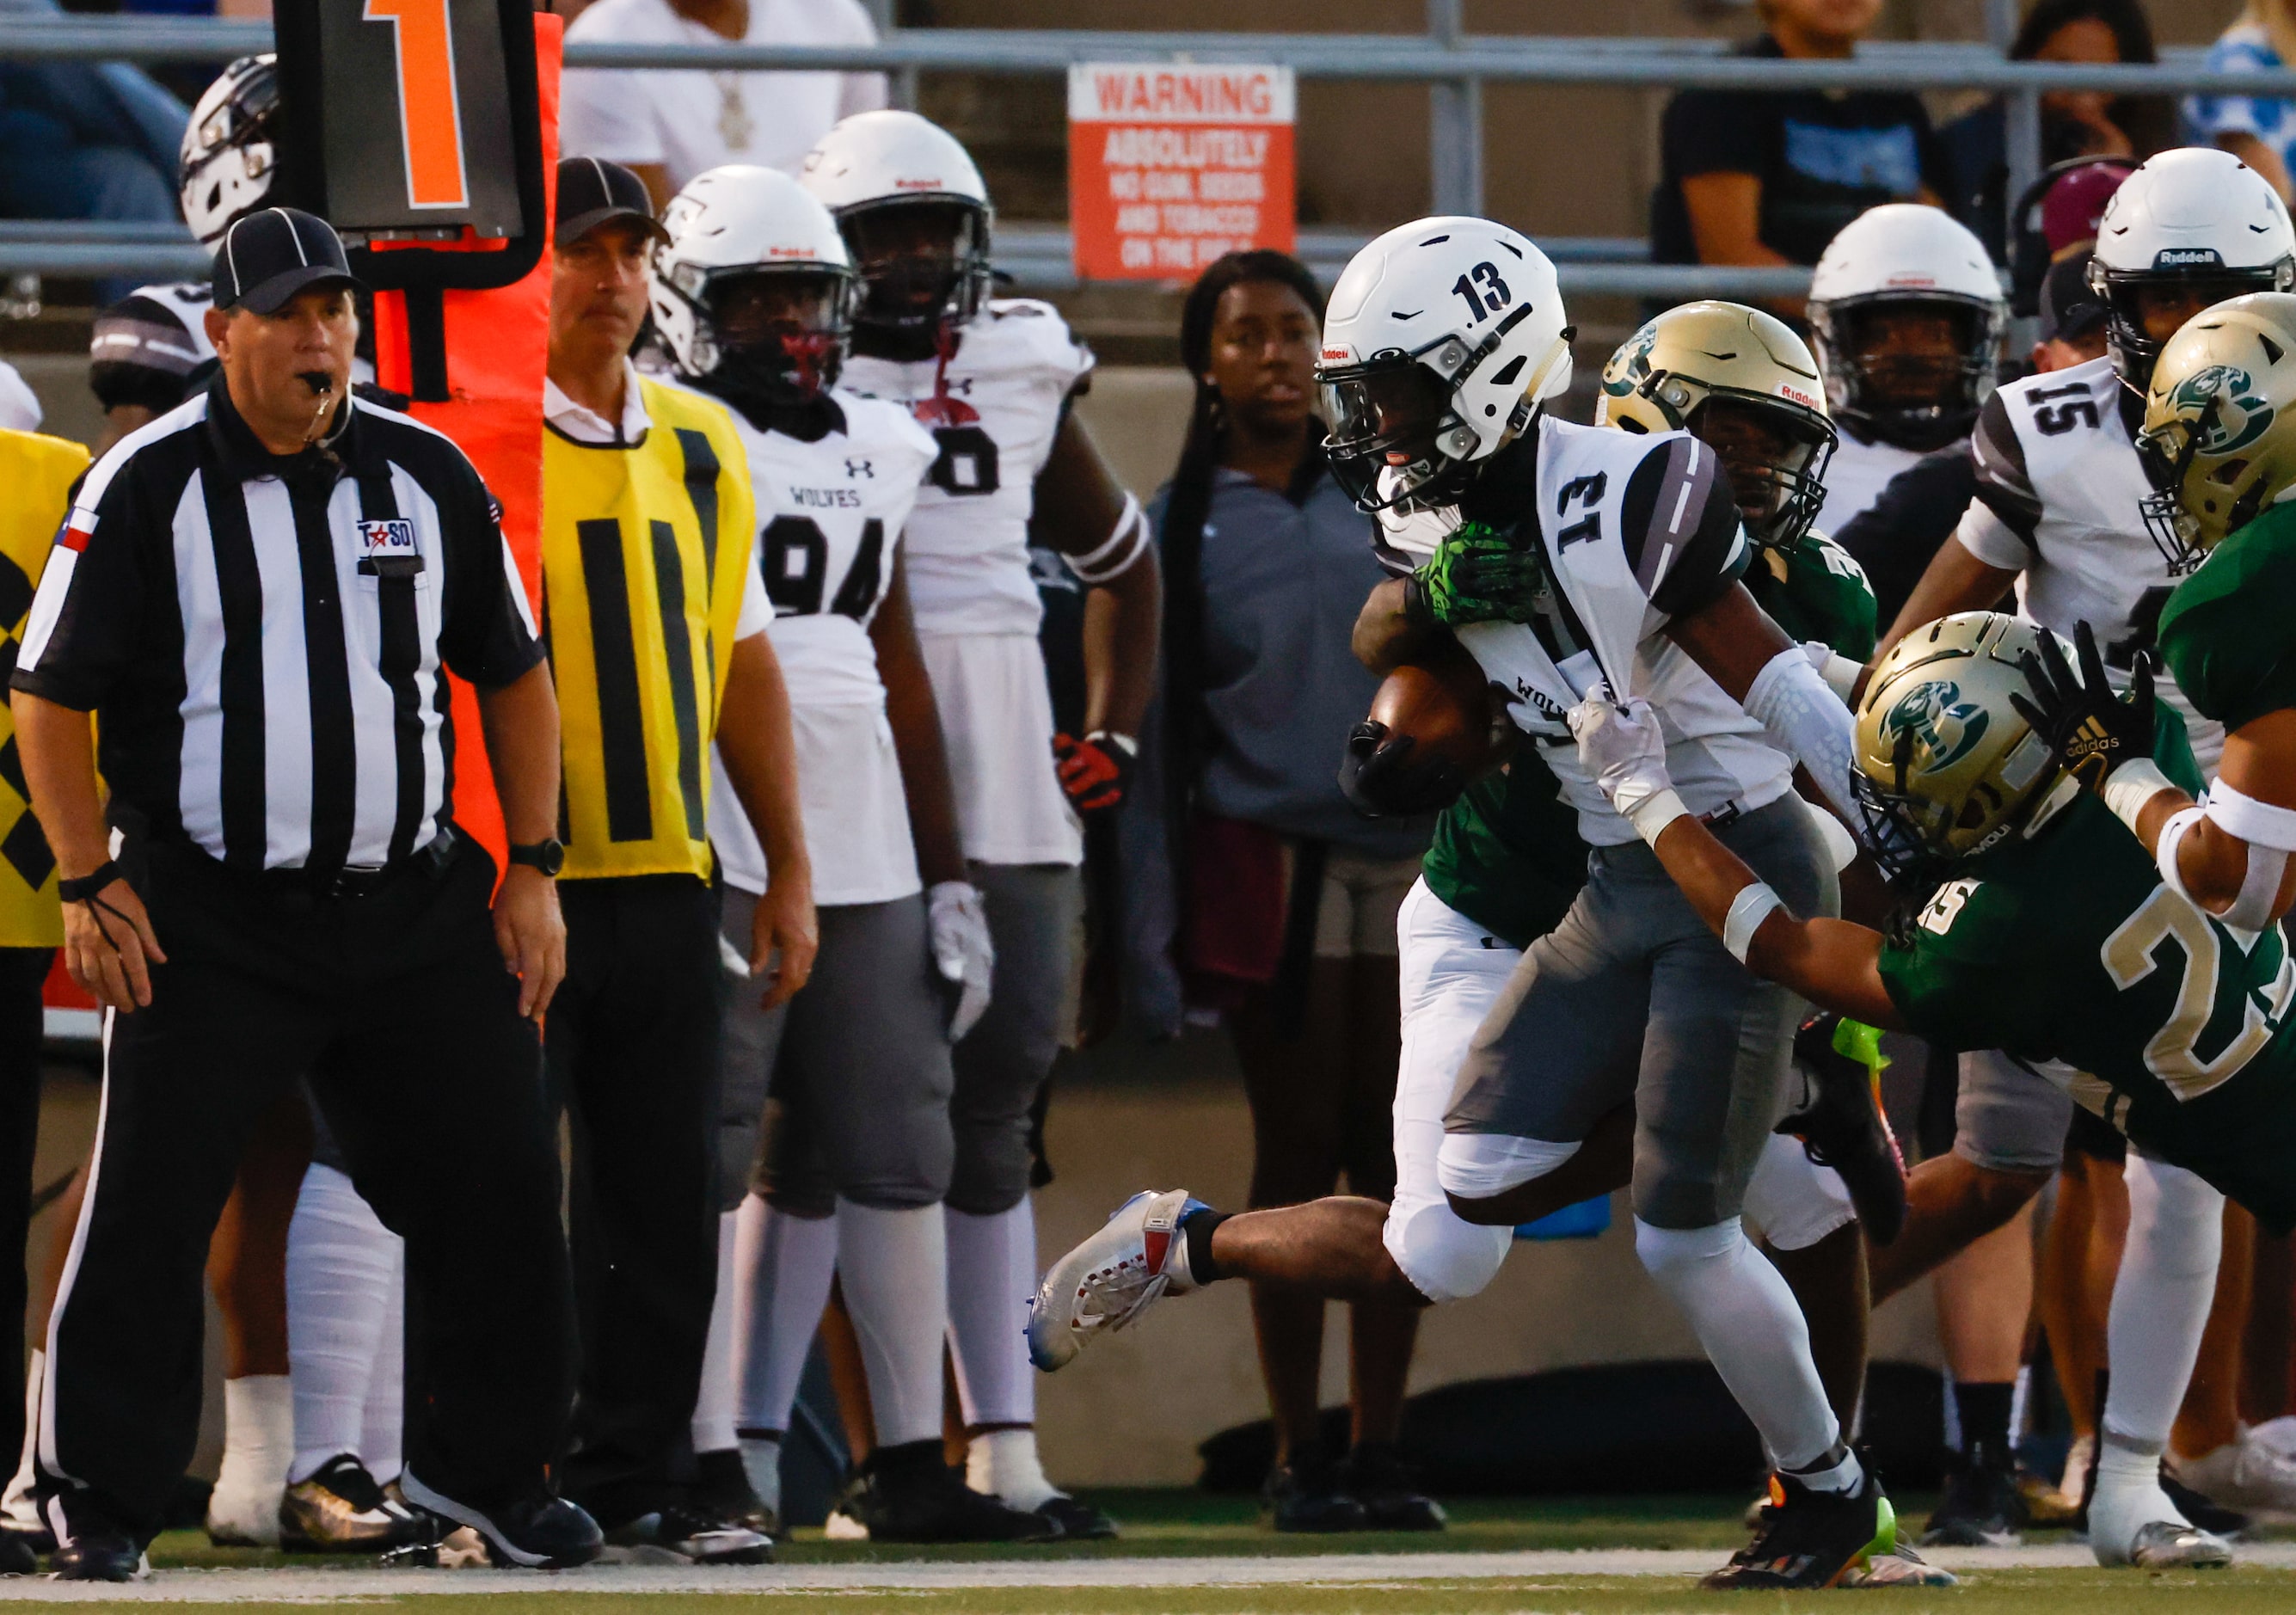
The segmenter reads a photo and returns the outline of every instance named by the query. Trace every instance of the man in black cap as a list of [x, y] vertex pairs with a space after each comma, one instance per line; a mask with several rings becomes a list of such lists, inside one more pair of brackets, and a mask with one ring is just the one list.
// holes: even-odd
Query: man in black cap
[[[307, 1075], [362, 1195], [406, 1242], [409, 1298], [408, 1499], [481, 1534], [501, 1563], [581, 1563], [601, 1545], [594, 1522], [554, 1493], [548, 1468], [567, 1431], [571, 1309], [536, 1026], [564, 971], [564, 934], [553, 883], [559, 732], [551, 676], [524, 593], [482, 481], [452, 441], [404, 416], [348, 396], [356, 285], [334, 232], [313, 216], [275, 207], [235, 222], [218, 247], [209, 329], [221, 368], [206, 389], [123, 439], [88, 473], [41, 581], [15, 665], [12, 709], [33, 805], [59, 862], [70, 971], [114, 1014], [91, 1183], [52, 1319], [37, 1471], [62, 1577], [117, 1581], [135, 1575], [195, 1442], [201, 1385], [201, 1267], [250, 1127], [299, 1075]], [[453, 824], [447, 668], [474, 684], [512, 850], [507, 880]], [[97, 714], [111, 824], [99, 799], [88, 713]]]
[[[565, 720], [561, 821], [569, 972], [546, 1029], [552, 1095], [574, 1119], [572, 1247], [582, 1334], [581, 1378], [566, 1486], [619, 1543], [652, 1546], [701, 1562], [754, 1562], [767, 1555], [775, 1522], [748, 1486], [733, 1431], [731, 1340], [709, 1342], [712, 1305], [750, 1160], [718, 1161], [719, 984], [728, 965], [759, 980], [747, 988], [778, 1004], [805, 983], [816, 944], [810, 870], [799, 806], [790, 704], [767, 627], [774, 614], [752, 549], [758, 526], [743, 444], [723, 405], [639, 376], [627, 357], [648, 310], [647, 253], [662, 234], [639, 176], [612, 162], [578, 157], [560, 163], [545, 418], [543, 556], [553, 661]], [[741, 959], [720, 962], [718, 897], [707, 829], [711, 789], [731, 789], [766, 845], [771, 876]]]

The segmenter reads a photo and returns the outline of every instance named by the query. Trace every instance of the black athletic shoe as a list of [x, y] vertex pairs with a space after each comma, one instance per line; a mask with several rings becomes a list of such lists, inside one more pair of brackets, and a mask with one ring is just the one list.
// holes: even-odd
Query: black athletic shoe
[[286, 1488], [279, 1506], [280, 1547], [291, 1553], [388, 1552], [424, 1540], [426, 1529], [402, 1502], [394, 1502], [354, 1455], [340, 1454], [305, 1480]]
[[1920, 1538], [1922, 1546], [2007, 1547], [2021, 1545], [2024, 1513], [2014, 1468], [2006, 1454], [1996, 1454], [1981, 1447], [1973, 1455], [1957, 1455], [1950, 1463], [1944, 1491]]
[[0, 1575], [25, 1575], [36, 1573], [39, 1556], [28, 1534], [0, 1529]]
[[571, 1501], [540, 1489], [483, 1511], [431, 1489], [409, 1470], [401, 1476], [402, 1489], [412, 1504], [447, 1522], [442, 1538], [456, 1526], [468, 1526], [484, 1540], [490, 1560], [497, 1565], [558, 1569], [586, 1563], [597, 1557], [603, 1545], [603, 1532], [588, 1513]]
[[1045, 1515], [1010, 1508], [997, 1499], [970, 1489], [959, 1473], [944, 1463], [940, 1440], [934, 1439], [877, 1449], [859, 1468], [839, 1505], [840, 1511], [866, 1529], [873, 1542], [910, 1544], [970, 1542], [1049, 1542], [1058, 1538], [1061, 1528]]
[[696, 1454], [696, 1479], [690, 1489], [693, 1504], [702, 1512], [770, 1537], [781, 1535], [777, 1512], [767, 1506], [754, 1490], [737, 1449], [730, 1448]]
[[607, 1541], [616, 1545], [657, 1548], [689, 1563], [703, 1565], [755, 1565], [773, 1562], [775, 1542], [766, 1534], [718, 1516], [714, 1512], [690, 1504], [676, 1504], [640, 1515], [606, 1533]]
[[1385, 1444], [1361, 1444], [1353, 1448], [1340, 1464], [1340, 1486], [1360, 1504], [1365, 1518], [1364, 1529], [1373, 1530], [1429, 1531], [1444, 1529], [1447, 1519], [1439, 1504], [1419, 1489], [1415, 1476], [1395, 1446]]
[[1831, 1012], [1814, 1015], [1801, 1026], [1794, 1043], [1795, 1060], [1808, 1075], [1806, 1103], [1777, 1124], [1775, 1132], [1800, 1137], [1813, 1162], [1833, 1168], [1842, 1178], [1868, 1240], [1874, 1244], [1890, 1244], [1903, 1226], [1906, 1209], [1903, 1157], [1877, 1102], [1873, 1074], [1865, 1062], [1840, 1053], [1833, 1047], [1833, 1035], [1844, 1018]]
[[140, 1547], [126, 1530], [99, 1519], [74, 1520], [72, 1541], [55, 1549], [50, 1559], [51, 1572], [54, 1579], [121, 1583], [148, 1576], [149, 1569]]
[[1117, 1522], [1099, 1509], [1065, 1494], [1056, 1494], [1031, 1511], [1056, 1526], [1060, 1541], [1114, 1539], [1119, 1534]]
[[1722, 1568], [1702, 1578], [1701, 1586], [1711, 1589], [1795, 1589], [1834, 1586], [1864, 1572], [1875, 1556], [1892, 1556], [1896, 1549], [1896, 1517], [1875, 1474], [1868, 1468], [1858, 1488], [1846, 1495], [1816, 1492], [1784, 1474], [1774, 1477], [1773, 1502], [1754, 1540]]
[[1272, 1469], [1263, 1488], [1263, 1502], [1270, 1513], [1273, 1528], [1279, 1532], [1332, 1533], [1357, 1531], [1366, 1529], [1367, 1516], [1363, 1504], [1347, 1491], [1341, 1482], [1340, 1466], [1311, 1448], [1295, 1455], [1292, 1463]]

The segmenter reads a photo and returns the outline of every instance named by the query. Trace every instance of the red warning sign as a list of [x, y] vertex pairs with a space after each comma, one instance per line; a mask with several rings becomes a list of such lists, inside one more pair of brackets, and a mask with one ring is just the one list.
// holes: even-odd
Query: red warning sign
[[1076, 273], [1093, 279], [1188, 279], [1227, 251], [1257, 247], [1292, 251], [1296, 240], [1294, 79], [1291, 69], [1273, 66], [1165, 66], [1117, 63], [1074, 65], [1070, 71], [1070, 204]]

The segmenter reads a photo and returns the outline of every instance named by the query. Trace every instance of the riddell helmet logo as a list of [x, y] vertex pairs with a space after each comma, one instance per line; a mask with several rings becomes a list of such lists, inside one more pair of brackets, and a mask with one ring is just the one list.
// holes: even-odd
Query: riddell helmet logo
[[944, 188], [941, 182], [938, 177], [928, 179], [914, 179], [901, 178], [896, 179], [894, 189], [903, 191], [937, 191]]
[[1934, 276], [1920, 274], [1893, 274], [1887, 278], [1885, 284], [1892, 288], [1931, 288], [1936, 284]]
[[1816, 409], [1821, 407], [1816, 398], [1787, 383], [1780, 383], [1777, 389], [1778, 396], [1809, 408]]
[[2153, 266], [2156, 270], [2179, 268], [2223, 266], [2223, 258], [2215, 248], [2167, 248], [2157, 251]]
[[1344, 347], [1333, 348], [1326, 347], [1321, 350], [1321, 358], [1326, 362], [1343, 362], [1350, 357], [1350, 349]]

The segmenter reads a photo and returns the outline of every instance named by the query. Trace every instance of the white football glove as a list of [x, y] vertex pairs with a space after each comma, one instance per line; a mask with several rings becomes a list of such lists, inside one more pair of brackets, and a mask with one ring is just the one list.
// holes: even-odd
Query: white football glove
[[954, 881], [936, 883], [928, 889], [930, 939], [934, 963], [941, 976], [959, 992], [947, 1030], [950, 1043], [961, 1041], [978, 1021], [989, 1005], [995, 952], [980, 890], [968, 882]]
[[1646, 841], [1653, 841], [1665, 824], [1685, 811], [1672, 788], [1665, 760], [1666, 743], [1656, 712], [1646, 700], [1633, 697], [1622, 705], [1611, 698], [1607, 685], [1602, 685], [1569, 711], [1567, 717], [1577, 742], [1581, 764], [1618, 812], [1629, 821]]

